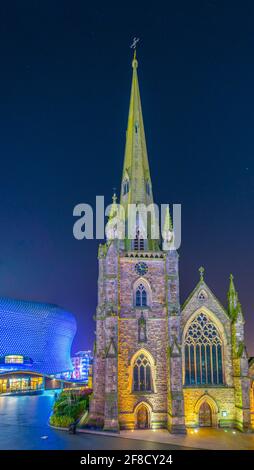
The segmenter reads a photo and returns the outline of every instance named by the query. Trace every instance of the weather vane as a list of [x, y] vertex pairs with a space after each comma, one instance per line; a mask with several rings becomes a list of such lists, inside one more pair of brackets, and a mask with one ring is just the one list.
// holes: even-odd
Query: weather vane
[[140, 38], [138, 38], [134, 37], [133, 40], [133, 41], [130, 47], [131, 48], [135, 50], [138, 42], [140, 41]]

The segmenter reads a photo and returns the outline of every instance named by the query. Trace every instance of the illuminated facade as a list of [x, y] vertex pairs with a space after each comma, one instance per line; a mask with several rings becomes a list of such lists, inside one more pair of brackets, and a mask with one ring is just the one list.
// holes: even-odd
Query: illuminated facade
[[72, 378], [77, 380], [81, 380], [85, 382], [86, 383], [88, 383], [89, 376], [89, 372], [92, 362], [92, 354], [90, 350], [87, 351], [80, 351], [75, 354], [76, 355], [72, 357], [72, 363], [73, 367]]
[[[230, 280], [227, 309], [219, 302], [204, 280], [204, 270], [200, 268], [200, 279], [193, 291], [182, 307], [180, 306], [179, 289], [178, 252], [166, 249], [172, 225], [169, 209], [166, 213], [163, 229], [164, 242], [142, 237], [142, 225], [138, 225], [136, 236], [130, 239], [120, 240], [110, 225], [113, 215], [117, 213], [116, 198], [114, 197], [107, 227], [107, 242], [99, 247], [98, 304], [96, 315], [96, 343], [93, 372], [93, 397], [90, 408], [89, 425], [101, 427], [108, 430], [143, 428], [166, 428], [173, 433], [186, 433], [186, 427], [203, 426], [221, 426], [236, 427], [242, 430], [250, 430], [250, 381], [244, 337], [244, 319], [232, 276]], [[137, 73], [138, 62], [134, 55], [132, 83], [120, 201], [125, 208], [130, 204], [143, 203], [146, 207], [153, 202], [152, 186], [148, 161]]]
[[44, 376], [50, 376], [73, 370], [70, 355], [72, 342], [76, 331], [76, 322], [74, 316], [70, 313], [54, 305], [36, 302], [23, 301], [4, 298], [0, 298], [0, 393], [11, 392], [20, 389], [24, 390], [28, 389], [33, 390], [44, 388]]
[[251, 382], [250, 387], [250, 399], [251, 417], [251, 427], [253, 431], [254, 429], [254, 357], [250, 357], [252, 358], [249, 358], [249, 374]]
[[20, 391], [25, 392], [34, 392], [43, 391], [45, 386], [44, 381], [44, 377], [41, 375], [29, 372], [30, 371], [23, 372], [17, 371], [15, 372], [11, 372], [3, 374], [0, 374], [0, 394], [5, 394], [7, 393], [14, 394]]

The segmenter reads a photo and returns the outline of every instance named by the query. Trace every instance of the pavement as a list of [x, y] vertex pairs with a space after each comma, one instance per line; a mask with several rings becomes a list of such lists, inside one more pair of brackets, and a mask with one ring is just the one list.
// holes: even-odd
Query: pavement
[[86, 450], [109, 449], [155, 450], [164, 449], [176, 450], [213, 449], [254, 449], [254, 434], [243, 434], [237, 431], [229, 430], [204, 428], [195, 430], [189, 430], [186, 436], [169, 434], [166, 430], [145, 430], [123, 431], [119, 434], [111, 433], [90, 432], [83, 430], [75, 435], [71, 435], [67, 432], [51, 428], [47, 424], [55, 400], [53, 392], [47, 392], [42, 395], [13, 397], [9, 396], [0, 397], [0, 449], [5, 450], [17, 449], [42, 450], [61, 449], [70, 450], [82, 449]]
[[147, 442], [165, 444], [165, 445], [199, 449], [214, 450], [254, 450], [254, 433], [242, 433], [236, 430], [227, 429], [196, 428], [198, 429], [189, 429], [186, 435], [174, 435], [165, 430], [144, 430], [122, 431], [118, 434], [114, 433], [83, 430], [79, 430], [79, 432], [108, 436], [112, 436], [126, 439], [146, 441]]

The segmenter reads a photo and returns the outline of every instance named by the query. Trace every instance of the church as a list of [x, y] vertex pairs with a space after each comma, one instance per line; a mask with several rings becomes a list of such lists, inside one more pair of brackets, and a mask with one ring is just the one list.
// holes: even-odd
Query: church
[[[253, 403], [253, 393], [244, 336], [244, 318], [232, 274], [230, 277], [227, 308], [223, 306], [205, 282], [204, 268], [200, 268], [196, 285], [184, 304], [180, 306], [178, 254], [176, 249], [167, 250], [167, 237], [161, 242], [142, 236], [142, 230], [138, 229], [134, 238], [119, 239], [116, 233], [107, 236], [107, 241], [99, 246], [98, 306], [96, 312], [96, 339], [94, 353], [93, 388], [88, 425], [110, 431], [141, 429], [166, 429], [172, 433], [186, 433], [186, 428], [199, 426], [236, 428], [242, 431], [249, 431], [254, 428], [251, 410]], [[137, 70], [138, 64], [135, 51], [132, 63], [133, 72], [120, 199], [121, 206], [126, 209], [129, 204], [148, 206], [153, 203], [153, 193], [146, 144]], [[169, 209], [164, 220], [164, 233], [173, 229]], [[116, 207], [116, 197], [114, 197], [109, 222]]]

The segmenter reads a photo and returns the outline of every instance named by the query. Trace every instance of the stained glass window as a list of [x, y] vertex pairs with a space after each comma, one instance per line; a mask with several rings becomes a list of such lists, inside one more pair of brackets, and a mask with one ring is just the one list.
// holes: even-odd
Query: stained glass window
[[223, 384], [223, 367], [222, 342], [218, 330], [212, 321], [203, 313], [200, 313], [191, 323], [185, 337], [185, 385], [219, 384]]
[[134, 365], [133, 372], [133, 390], [136, 391], [151, 391], [152, 389], [151, 378], [151, 366], [149, 361], [145, 355], [141, 354], [136, 360]]
[[147, 306], [147, 294], [145, 289], [142, 283], [137, 287], [136, 291], [135, 304], [137, 307], [142, 307]]

